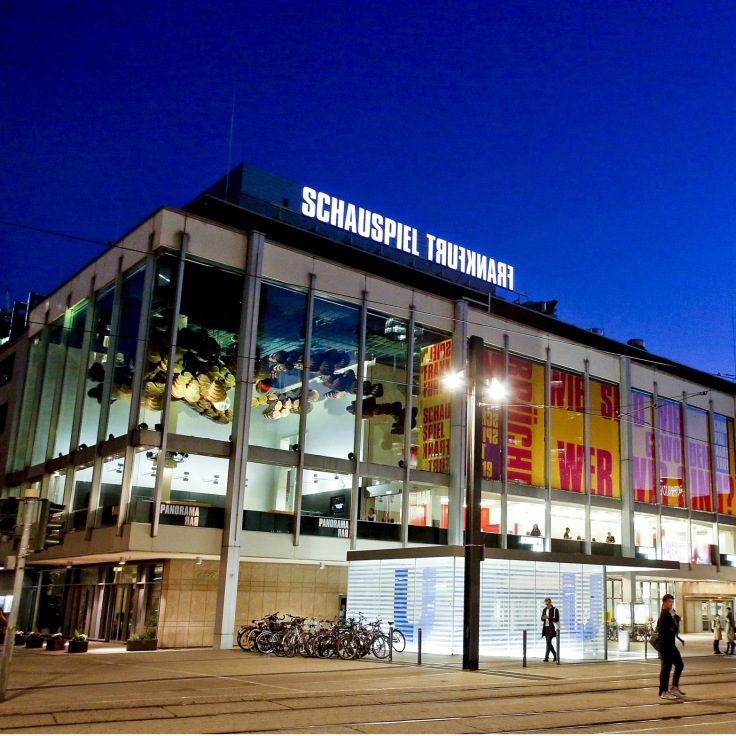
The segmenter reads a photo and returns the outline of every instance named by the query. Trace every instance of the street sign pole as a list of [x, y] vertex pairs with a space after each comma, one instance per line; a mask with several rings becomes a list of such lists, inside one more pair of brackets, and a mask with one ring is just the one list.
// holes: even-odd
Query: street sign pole
[[0, 703], [5, 700], [9, 673], [14, 647], [15, 634], [20, 606], [26, 557], [28, 553], [28, 547], [33, 514], [39, 495], [39, 490], [31, 489], [25, 492], [23, 500], [23, 515], [21, 537], [16, 563], [13, 592], [13, 601], [11, 610], [9, 614], [2, 659], [0, 663]]

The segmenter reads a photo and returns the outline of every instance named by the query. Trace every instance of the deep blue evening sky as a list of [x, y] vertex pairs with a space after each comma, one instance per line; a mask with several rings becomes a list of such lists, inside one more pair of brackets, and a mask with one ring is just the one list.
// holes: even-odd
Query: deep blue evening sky
[[[559, 299], [558, 318], [585, 327], [600, 327], [613, 339], [644, 338], [650, 351], [712, 373], [736, 374], [733, 326], [736, 261], [736, 4], [731, 1], [582, 0], [372, 3], [233, 0], [222, 2], [0, 2], [0, 219], [101, 241], [115, 241], [161, 205], [182, 206], [243, 160], [515, 265], [516, 288], [536, 300]], [[101, 250], [96, 246], [0, 224], [0, 294], [2, 302], [53, 289]]]

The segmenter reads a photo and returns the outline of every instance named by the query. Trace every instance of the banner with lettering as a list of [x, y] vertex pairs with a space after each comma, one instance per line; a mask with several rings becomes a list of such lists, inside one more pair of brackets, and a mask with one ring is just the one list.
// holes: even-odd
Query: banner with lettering
[[633, 472], [633, 501], [656, 504], [655, 479], [654, 431], [654, 420], [653, 395], [632, 389], [630, 399], [631, 405], [628, 413], [630, 417], [633, 454], [632, 458]]
[[553, 369], [551, 379], [551, 477], [552, 488], [580, 493], [585, 493], [584, 452], [584, 415], [585, 409], [583, 377], [557, 369]]
[[660, 475], [660, 482], [661, 504], [665, 506], [685, 507], [684, 487], [683, 437], [682, 424], [682, 407], [679, 403], [660, 397], [657, 402], [656, 417], [658, 435], [657, 442], [657, 459]]
[[[501, 439], [502, 422], [501, 417], [501, 402], [497, 405], [490, 404], [481, 398], [480, 417], [483, 429], [483, 441], [482, 445], [483, 461], [483, 479], [502, 480], [503, 454]], [[506, 383], [503, 364], [503, 354], [496, 351], [485, 350], [483, 356], [483, 375], [489, 384], [492, 378], [497, 378], [505, 387]]]
[[708, 414], [704, 410], [687, 406], [687, 434], [686, 443], [688, 463], [688, 487], [691, 508], [704, 511], [713, 511], [711, 492], [711, 463], [708, 436]]
[[438, 343], [421, 348], [420, 381], [420, 402], [418, 418], [419, 445], [418, 450], [417, 465], [419, 469], [443, 473], [449, 473], [451, 413], [451, 393], [440, 380], [451, 373], [452, 340], [448, 339]]
[[621, 498], [620, 477], [619, 393], [618, 386], [591, 379], [589, 383], [590, 402], [591, 488], [591, 495]]
[[734, 439], [734, 420], [715, 414], [713, 418], [713, 440], [715, 448], [715, 477], [718, 513], [730, 515], [736, 515], [736, 453]]
[[[506, 380], [507, 393], [506, 406], [508, 425], [507, 465], [508, 481], [512, 483], [520, 483], [540, 487], [545, 487], [544, 463], [545, 457], [545, 366], [514, 356], [509, 356], [508, 373]], [[487, 351], [486, 359], [490, 364], [490, 372], [486, 375], [504, 381], [503, 363], [504, 365], [504, 354], [494, 351]], [[493, 455], [488, 447], [484, 447], [484, 458]], [[488, 424], [492, 424], [493, 418], [488, 416]], [[494, 470], [495, 479], [501, 478], [500, 473], [496, 475]]]

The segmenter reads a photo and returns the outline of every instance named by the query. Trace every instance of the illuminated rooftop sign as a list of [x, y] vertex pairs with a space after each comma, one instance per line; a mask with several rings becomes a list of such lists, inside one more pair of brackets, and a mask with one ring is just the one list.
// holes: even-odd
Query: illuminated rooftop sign
[[303, 215], [381, 244], [427, 260], [435, 264], [513, 291], [514, 287], [514, 267], [429, 233], [421, 233], [415, 228], [309, 187], [303, 187], [301, 210]]

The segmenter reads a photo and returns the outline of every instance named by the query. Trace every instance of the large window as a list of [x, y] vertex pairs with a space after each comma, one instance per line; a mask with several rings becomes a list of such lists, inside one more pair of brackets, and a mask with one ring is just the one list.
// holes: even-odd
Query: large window
[[219, 268], [188, 261], [185, 270], [178, 326], [176, 358], [171, 396], [172, 400], [168, 430], [179, 434], [223, 440], [228, 440], [232, 431], [232, 398], [234, 394], [238, 336], [241, 312], [242, 276]]
[[261, 287], [257, 337], [255, 385], [253, 391], [249, 440], [251, 444], [277, 449], [286, 449], [297, 442], [299, 430], [299, 419], [302, 411], [310, 411], [320, 392], [309, 390], [307, 397], [302, 397], [302, 376], [304, 364], [304, 350], [305, 318], [307, 302], [306, 293], [263, 282]]
[[591, 379], [589, 383], [590, 401], [590, 423], [591, 495], [621, 498], [620, 475], [619, 395], [618, 386]]
[[108, 364], [112, 313], [115, 292], [113, 287], [109, 287], [98, 295], [95, 307], [90, 347], [86, 366], [87, 368], [85, 394], [82, 407], [82, 420], [79, 443], [91, 446], [96, 444], [98, 439], [98, 427], [105, 371]]
[[628, 412], [630, 416], [633, 452], [632, 462], [633, 472], [633, 497], [635, 501], [644, 502], [654, 504], [657, 500], [655, 488], [654, 426], [654, 418], [653, 399], [652, 395], [641, 391], [631, 390], [631, 405]]
[[123, 287], [121, 310], [119, 323], [110, 398], [111, 403], [105, 436], [120, 436], [127, 432], [131, 408], [130, 403], [134, 375], [136, 370], [136, 353], [138, 346], [138, 337], [141, 314], [145, 272], [144, 268], [140, 268], [126, 276]]
[[715, 447], [715, 476], [718, 513], [732, 515], [736, 515], [736, 456], [734, 444], [734, 421], [729, 418], [715, 414], [713, 418], [713, 440]]
[[82, 350], [84, 342], [86, 320], [87, 316], [87, 303], [83, 302], [73, 308], [69, 323], [67, 337], [60, 405], [55, 435], [54, 456], [70, 453], [70, 443], [75, 413], [77, 387], [81, 376], [83, 359]]
[[657, 460], [660, 472], [660, 482], [661, 502], [662, 506], [685, 507], [684, 486], [684, 471], [682, 406], [678, 403], [665, 398], [658, 398], [656, 411], [657, 433]]
[[[494, 351], [485, 351], [484, 358], [486, 378], [494, 377], [507, 385], [506, 407], [508, 422], [508, 442], [506, 458], [508, 482], [545, 488], [545, 367], [516, 356], [508, 356], [508, 376], [504, 376], [504, 354]], [[484, 458], [496, 458], [485, 464], [491, 474], [484, 472], [485, 476], [497, 481], [502, 478], [500, 457], [492, 448], [484, 446]], [[493, 417], [488, 417], [489, 423], [494, 421]], [[559, 464], [557, 470], [559, 476]]]
[[363, 446], [362, 461], [395, 465], [403, 456], [405, 447], [404, 416], [408, 393], [407, 354], [407, 335], [408, 325], [405, 320], [369, 311], [367, 317], [364, 373], [366, 381], [363, 392]]
[[691, 508], [703, 511], [713, 511], [711, 491], [711, 465], [708, 424], [708, 415], [706, 411], [692, 407], [687, 407], [687, 433], [686, 444], [688, 461], [688, 487]]
[[[307, 416], [306, 452], [325, 456], [346, 458], [352, 451], [355, 423], [355, 401], [357, 392], [366, 388], [358, 386], [356, 373], [358, 344], [359, 312], [357, 307], [318, 296], [314, 301], [311, 350], [308, 367], [310, 375], [309, 392], [315, 399], [312, 410]], [[363, 418], [368, 418], [374, 414], [371, 401], [363, 404]]]
[[57, 383], [61, 379], [64, 357], [64, 352], [62, 344], [63, 328], [63, 318], [56, 321], [46, 329], [48, 333], [48, 339], [42, 385], [39, 394], [39, 407], [35, 430], [35, 438], [31, 463], [33, 465], [43, 462], [48, 459], [48, 449], [49, 435]]

